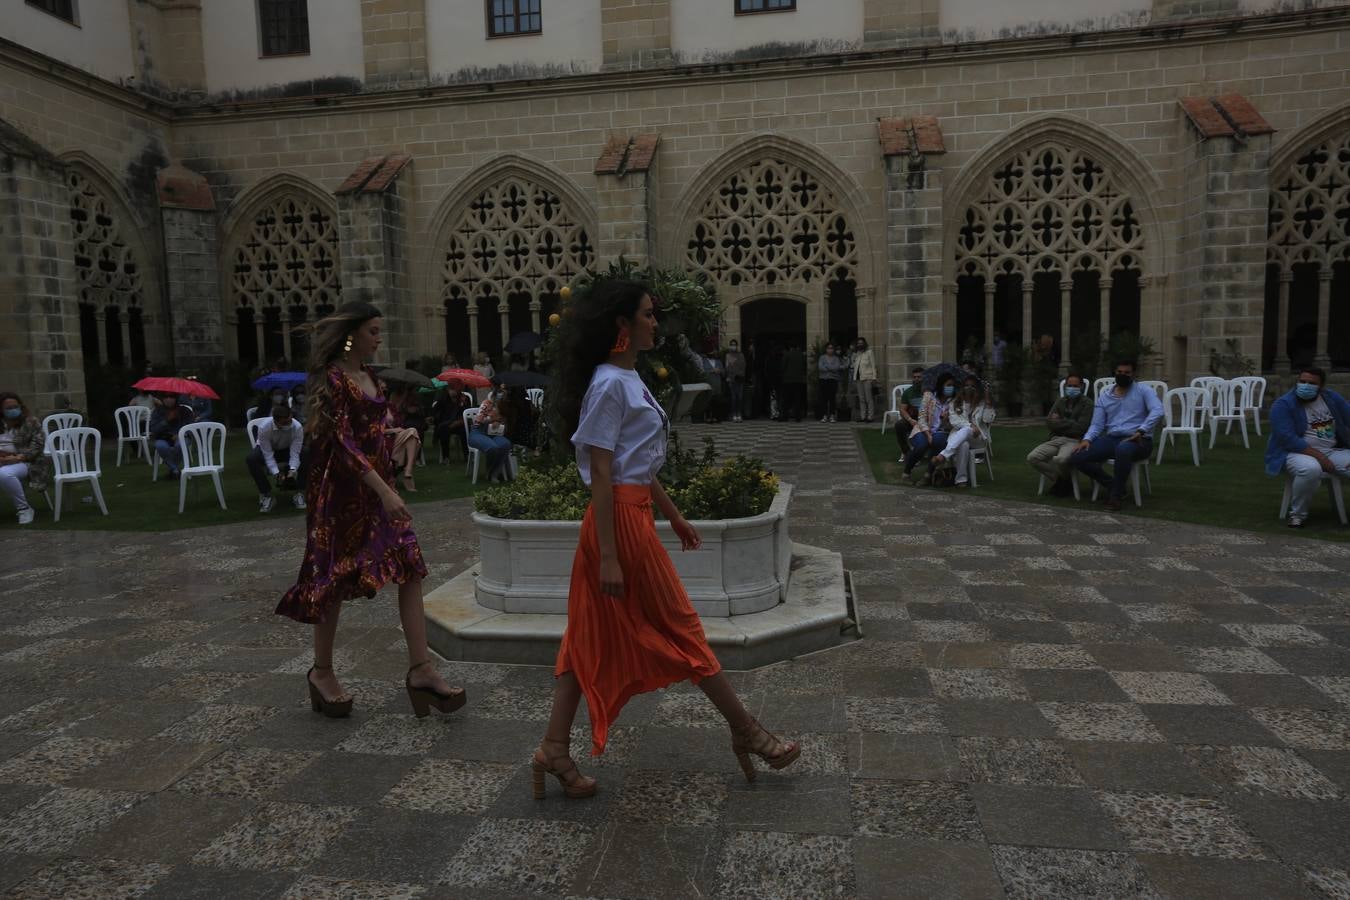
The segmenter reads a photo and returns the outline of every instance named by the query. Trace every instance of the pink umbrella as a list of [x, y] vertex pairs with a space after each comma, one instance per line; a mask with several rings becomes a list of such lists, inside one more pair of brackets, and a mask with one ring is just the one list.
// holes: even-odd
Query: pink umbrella
[[132, 387], [145, 391], [178, 395], [182, 394], [216, 400], [220, 399], [219, 395], [210, 387], [196, 380], [173, 377], [146, 377], [136, 382]]
[[437, 376], [437, 380], [447, 382], [454, 381], [468, 387], [479, 388], [491, 387], [491, 380], [471, 369], [453, 368], [444, 371]]

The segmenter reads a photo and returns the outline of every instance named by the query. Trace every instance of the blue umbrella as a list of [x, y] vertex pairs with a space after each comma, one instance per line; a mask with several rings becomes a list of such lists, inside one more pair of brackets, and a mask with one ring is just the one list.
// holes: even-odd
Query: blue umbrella
[[274, 372], [263, 376], [252, 383], [253, 388], [260, 391], [265, 391], [280, 388], [288, 390], [305, 383], [307, 379], [307, 372]]

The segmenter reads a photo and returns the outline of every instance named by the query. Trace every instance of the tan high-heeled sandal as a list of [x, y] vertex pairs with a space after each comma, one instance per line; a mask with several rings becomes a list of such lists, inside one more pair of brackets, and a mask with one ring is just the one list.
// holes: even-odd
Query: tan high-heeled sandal
[[796, 741], [783, 741], [762, 727], [753, 717], [748, 724], [742, 727], [732, 729], [732, 748], [748, 781], [753, 783], [756, 778], [756, 771], [750, 758], [752, 754], [761, 758], [771, 769], [779, 770], [787, 767], [799, 758], [801, 749]]
[[354, 700], [350, 697], [345, 699], [327, 700], [309, 676], [315, 671], [332, 671], [332, 666], [320, 666], [315, 664], [307, 671], [306, 676], [312, 710], [321, 713], [326, 717], [339, 718], [350, 716]]
[[431, 687], [414, 687], [410, 680], [411, 672], [420, 667], [431, 664], [431, 660], [425, 660], [410, 667], [405, 678], [405, 687], [417, 718], [427, 717], [432, 707], [444, 714], [449, 714], [464, 706], [467, 700], [466, 691], [462, 688], [452, 688], [450, 692], [443, 693]]
[[[545, 774], [552, 774], [564, 789], [565, 796], [571, 799], [587, 798], [595, 795], [598, 789], [598, 781], [592, 777], [582, 775], [570, 755], [569, 740], [545, 737], [532, 758], [532, 791], [534, 799], [541, 800], [545, 798]], [[544, 746], [549, 744], [561, 746], [563, 753], [551, 755], [545, 753]]]

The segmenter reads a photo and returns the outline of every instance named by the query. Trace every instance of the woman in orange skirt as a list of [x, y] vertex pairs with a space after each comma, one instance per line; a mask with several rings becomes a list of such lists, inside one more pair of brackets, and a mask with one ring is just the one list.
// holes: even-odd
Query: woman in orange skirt
[[643, 284], [611, 278], [600, 282], [569, 311], [561, 338], [560, 373], [554, 389], [558, 411], [574, 445], [580, 475], [591, 490], [592, 501], [584, 517], [570, 583], [567, 626], [556, 663], [554, 700], [546, 736], [533, 758], [533, 793], [542, 799], [546, 774], [556, 776], [568, 797], [592, 797], [598, 786], [595, 779], [581, 774], [569, 754], [569, 736], [580, 698], [585, 695], [592, 727], [592, 754], [603, 753], [609, 727], [630, 697], [687, 679], [697, 684], [724, 715], [732, 731], [732, 747], [749, 781], [756, 777], [750, 755], [760, 756], [772, 769], [783, 769], [801, 755], [798, 743], [781, 741], [761, 727], [743, 706], [708, 645], [700, 621], [655, 530], [653, 504], [669, 520], [685, 551], [701, 545], [697, 530], [683, 518], [655, 477], [665, 460], [668, 420], [635, 370], [638, 353], [654, 347], [657, 325], [652, 299]]

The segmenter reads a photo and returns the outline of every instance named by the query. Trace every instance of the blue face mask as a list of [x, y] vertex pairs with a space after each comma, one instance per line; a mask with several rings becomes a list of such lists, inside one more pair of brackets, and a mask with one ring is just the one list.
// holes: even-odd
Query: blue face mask
[[955, 385], [948, 385], [944, 386], [943, 391], [943, 395], [946, 397], [953, 397], [956, 391]]
[[1069, 386], [1065, 388], [1065, 396], [1069, 398], [1079, 398], [1082, 394], [1082, 389], [1078, 387]]
[[18, 407], [7, 409], [4, 410], [5, 419], [16, 420], [22, 417], [22, 409]]
[[1297, 397], [1301, 400], [1309, 401], [1315, 399], [1319, 392], [1319, 386], [1306, 383], [1298, 383], [1295, 389]]

